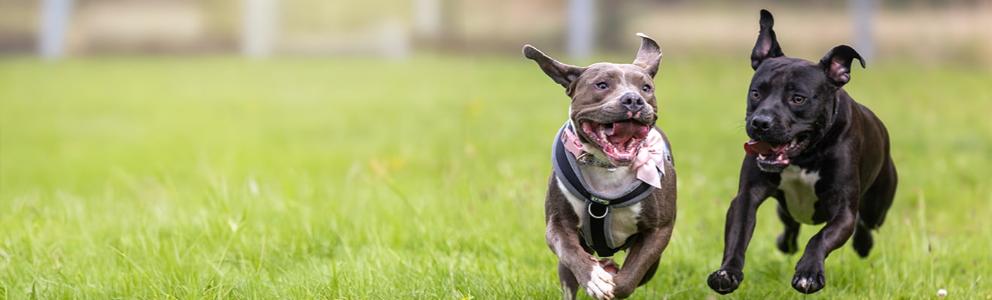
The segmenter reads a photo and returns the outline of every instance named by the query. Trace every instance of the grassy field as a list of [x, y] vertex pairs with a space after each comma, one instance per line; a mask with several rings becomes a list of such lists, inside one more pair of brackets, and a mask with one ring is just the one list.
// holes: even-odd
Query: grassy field
[[[555, 258], [544, 244], [543, 201], [549, 169], [549, 142], [568, 111], [565, 94], [530, 62], [514, 58], [422, 58], [407, 62], [301, 59], [254, 61], [221, 58], [91, 59], [52, 64], [23, 59], [0, 60], [0, 298], [180, 298], [507, 299], [558, 298]], [[759, 222], [748, 255], [743, 286], [728, 299], [900, 299], [935, 298], [937, 289], [946, 288], [953, 299], [992, 299], [992, 91], [989, 71], [890, 64], [855, 70], [848, 91], [887, 122], [893, 141], [893, 155], [902, 177], [896, 199], [870, 258], [862, 260], [846, 245], [826, 261], [827, 288], [804, 298], [789, 286], [796, 257], [776, 252], [773, 241], [781, 228], [770, 201], [759, 212]], [[721, 258], [724, 214], [735, 191], [743, 144], [743, 106], [750, 70], [746, 60], [665, 57], [658, 83], [662, 127], [671, 136], [679, 175], [679, 211], [675, 232], [656, 277], [633, 295], [640, 299], [702, 299], [716, 296], [705, 284], [705, 276], [717, 268]], [[801, 246], [818, 228], [803, 228]]]

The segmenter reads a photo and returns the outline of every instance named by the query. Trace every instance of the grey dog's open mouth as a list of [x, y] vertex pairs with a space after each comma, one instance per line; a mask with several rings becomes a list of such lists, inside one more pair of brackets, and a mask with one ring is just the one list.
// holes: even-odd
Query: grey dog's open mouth
[[600, 147], [603, 152], [614, 165], [626, 165], [631, 163], [636, 156], [643, 142], [650, 131], [650, 126], [630, 119], [607, 123], [599, 123], [591, 121], [582, 121], [581, 126], [585, 135]]
[[744, 146], [746, 152], [750, 154], [756, 154], [759, 165], [776, 168], [784, 168], [790, 164], [790, 158], [798, 155], [808, 146], [809, 140], [809, 134], [805, 132], [796, 135], [790, 142], [777, 145], [762, 141], [752, 140], [748, 141]]

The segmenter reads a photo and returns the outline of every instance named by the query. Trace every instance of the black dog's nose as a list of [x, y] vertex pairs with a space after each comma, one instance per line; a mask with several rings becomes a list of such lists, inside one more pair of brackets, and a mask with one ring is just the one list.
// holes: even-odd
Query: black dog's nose
[[643, 108], [645, 104], [644, 99], [640, 96], [635, 93], [629, 92], [621, 96], [620, 101], [621, 105], [629, 111], [635, 112], [639, 111]]
[[760, 115], [752, 117], [750, 124], [751, 128], [760, 132], [764, 132], [771, 128], [772, 124], [772, 117], [765, 115]]

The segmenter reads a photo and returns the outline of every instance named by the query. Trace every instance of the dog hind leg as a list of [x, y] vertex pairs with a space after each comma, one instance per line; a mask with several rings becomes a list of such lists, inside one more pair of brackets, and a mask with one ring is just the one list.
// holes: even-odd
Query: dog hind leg
[[873, 245], [873, 238], [871, 234], [870, 229], [864, 224], [863, 220], [859, 219], [852, 238], [852, 246], [859, 256], [863, 258], [867, 257]]
[[659, 259], [659, 262], [656, 262], [648, 268], [645, 274], [637, 286], [641, 286], [645, 284], [652, 279], [659, 265], [660, 261]]
[[873, 240], [870, 230], [879, 228], [884, 221], [886, 213], [892, 204], [897, 184], [897, 174], [891, 159], [887, 159], [875, 181], [862, 198], [860, 203], [859, 212], [858, 223], [853, 237], [852, 246], [861, 257], [866, 257], [869, 253], [873, 245]]
[[784, 194], [779, 190], [773, 197], [778, 200], [777, 213], [779, 218], [784, 226], [784, 231], [776, 238], [776, 245], [779, 250], [786, 254], [794, 254], [798, 249], [797, 240], [800, 228], [800, 224], [792, 218], [792, 216], [786, 211]]

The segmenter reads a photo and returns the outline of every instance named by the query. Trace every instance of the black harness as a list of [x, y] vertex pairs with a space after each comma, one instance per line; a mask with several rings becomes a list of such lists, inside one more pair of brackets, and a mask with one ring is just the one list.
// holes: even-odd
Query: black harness
[[[575, 156], [565, 149], [562, 136], [564, 130], [572, 130], [571, 122], [566, 122], [558, 132], [552, 147], [552, 161], [555, 175], [558, 181], [574, 196], [586, 202], [586, 212], [589, 216], [589, 221], [583, 223], [581, 230], [581, 239], [584, 245], [602, 257], [610, 257], [617, 252], [627, 247], [637, 234], [630, 236], [620, 245], [614, 245], [610, 228], [612, 222], [611, 208], [621, 208], [633, 205], [641, 201], [653, 192], [655, 188], [647, 183], [642, 182], [636, 187], [619, 197], [611, 199], [593, 193], [586, 188], [586, 184], [583, 179]], [[659, 174], [664, 174], [660, 169]]]

